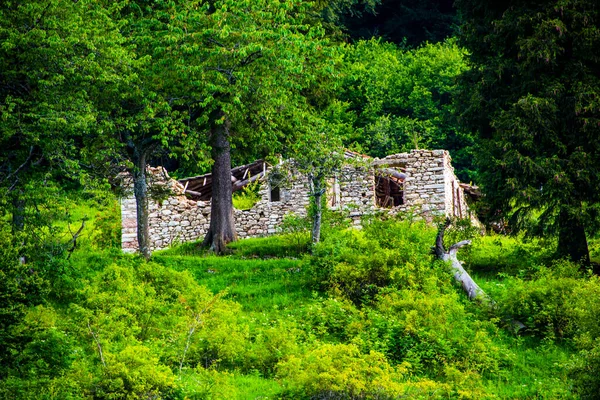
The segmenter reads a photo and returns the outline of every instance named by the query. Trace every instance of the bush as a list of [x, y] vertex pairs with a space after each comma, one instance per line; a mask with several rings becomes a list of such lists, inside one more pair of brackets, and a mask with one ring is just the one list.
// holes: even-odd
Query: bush
[[363, 355], [355, 345], [333, 344], [323, 344], [299, 356], [292, 355], [277, 366], [277, 375], [282, 381], [285, 398], [362, 399], [367, 398], [390, 399], [399, 397], [403, 392], [403, 388], [399, 381], [402, 376], [388, 363], [383, 354], [375, 352]]
[[408, 362], [415, 373], [441, 377], [446, 367], [451, 366], [462, 371], [476, 371], [483, 373], [495, 374], [502, 366], [511, 365], [511, 355], [509, 351], [493, 342], [488, 332], [494, 330], [492, 323], [478, 321], [470, 315], [456, 293], [445, 294], [441, 293], [430, 295], [414, 290], [398, 290], [390, 289], [378, 296], [377, 306], [370, 310], [365, 310], [366, 318], [363, 326], [357, 326], [354, 342], [359, 344], [363, 351], [374, 350], [381, 351], [394, 363]]
[[432, 258], [430, 249], [434, 241], [435, 231], [421, 222], [415, 223], [391, 219], [386, 221], [372, 220], [366, 222], [362, 230], [349, 229], [332, 234], [315, 248], [314, 256], [305, 268], [314, 285], [321, 289], [345, 296], [357, 305], [370, 301], [384, 288], [390, 285], [397, 288], [410, 287], [420, 290], [433, 290], [437, 292], [437, 280], [446, 274], [440, 263], [433, 269], [431, 263]]
[[308, 333], [321, 339], [326, 339], [335, 341], [346, 340], [350, 339], [348, 332], [360, 328], [354, 328], [357, 326], [362, 326], [362, 317], [361, 313], [352, 303], [347, 300], [334, 298], [331, 297], [324, 300], [318, 299], [298, 310], [296, 317], [301, 327]]
[[576, 311], [573, 306], [576, 301], [575, 293], [583, 290], [582, 286], [585, 281], [580, 278], [579, 266], [564, 261], [559, 261], [549, 268], [540, 266], [531, 279], [525, 279], [518, 277], [509, 277], [488, 291], [497, 302], [498, 312], [503, 319], [515, 319], [525, 324], [529, 332], [543, 339], [552, 340], [574, 337], [577, 331]]
[[498, 235], [490, 235], [475, 238], [472, 246], [460, 253], [461, 258], [465, 260], [465, 264], [473, 271], [490, 272], [497, 274], [517, 276], [525, 278], [532, 278], [536, 273], [540, 266], [552, 263], [553, 251], [554, 245], [550, 245], [547, 240], [539, 239], [530, 239], [524, 242], [522, 238], [509, 237]]
[[589, 335], [579, 341], [578, 345], [583, 348], [573, 361], [569, 367], [569, 374], [574, 384], [575, 389], [582, 399], [587, 399], [594, 400], [600, 398], [600, 338], [596, 337], [594, 341]]
[[233, 203], [233, 207], [239, 210], [248, 210], [252, 208], [257, 202], [261, 200], [259, 193], [260, 185], [260, 181], [256, 181], [247, 185], [241, 190], [234, 193], [232, 199]]

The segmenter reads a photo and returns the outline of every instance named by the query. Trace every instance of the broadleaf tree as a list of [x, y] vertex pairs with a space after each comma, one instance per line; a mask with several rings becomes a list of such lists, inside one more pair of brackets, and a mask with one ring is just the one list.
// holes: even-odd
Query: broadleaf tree
[[[81, 149], [84, 139], [94, 128], [97, 115], [91, 96], [94, 87], [99, 87], [127, 76], [117, 66], [128, 57], [122, 51], [120, 36], [112, 23], [108, 10], [89, 0], [75, 2], [66, 0], [4, 1], [0, 6], [0, 126], [0, 197], [2, 209], [12, 214], [13, 232], [18, 236], [34, 237], [29, 233], [37, 226], [49, 223], [37, 217], [53, 208], [52, 201], [58, 187], [57, 182], [81, 177]], [[22, 237], [18, 242], [26, 244]]]
[[462, 119], [465, 124], [478, 131], [478, 157], [482, 183], [492, 210], [500, 217], [509, 217], [514, 229], [540, 235], [556, 234], [558, 238], [558, 255], [589, 264], [587, 236], [597, 230], [598, 208], [600, 201], [600, 76], [600, 8], [595, 0], [542, 0], [538, 1], [512, 0], [494, 4], [478, 0], [457, 0], [457, 5], [464, 19], [459, 42], [467, 48], [472, 69], [463, 76]]
[[334, 58], [323, 29], [315, 19], [306, 19], [315, 4], [297, 0], [277, 1], [273, 0], [222, 0], [212, 1], [185, 2], [172, 10], [175, 17], [168, 19], [168, 40], [161, 50], [169, 64], [172, 73], [179, 77], [181, 85], [172, 105], [188, 115], [187, 127], [203, 136], [204, 143], [210, 147], [212, 159], [213, 191], [210, 228], [203, 243], [218, 253], [224, 252], [227, 243], [236, 239], [231, 196], [231, 153], [251, 148], [253, 153], [273, 154], [295, 133], [287, 128], [311, 109], [307, 95], [318, 83], [327, 81], [335, 75]]
[[457, 87], [456, 78], [468, 69], [464, 52], [454, 40], [433, 44], [426, 44], [416, 49], [406, 50], [394, 44], [375, 39], [346, 46], [344, 53], [343, 82], [340, 86], [338, 98], [349, 103], [348, 110], [354, 114], [355, 134], [345, 140], [358, 144], [369, 156], [380, 157], [417, 148], [443, 148], [450, 151], [459, 177], [466, 181], [475, 180], [475, 175], [472, 164], [472, 135], [469, 130], [460, 127], [455, 116], [453, 99]]

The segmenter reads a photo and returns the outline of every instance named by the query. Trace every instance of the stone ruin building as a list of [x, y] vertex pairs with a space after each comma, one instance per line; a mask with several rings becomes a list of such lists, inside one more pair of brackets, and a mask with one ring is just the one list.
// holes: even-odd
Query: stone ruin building
[[[349, 164], [331, 178], [327, 201], [330, 208], [347, 210], [354, 223], [360, 225], [361, 216], [377, 212], [396, 213], [409, 213], [430, 220], [436, 216], [470, 218], [477, 223], [476, 217], [469, 210], [466, 197], [474, 194], [472, 187], [459, 182], [454, 173], [449, 153], [444, 150], [414, 150], [409, 153], [394, 154], [381, 159], [371, 159], [346, 150], [346, 158], [360, 157], [368, 162], [358, 165]], [[203, 238], [209, 227], [212, 178], [209, 174], [177, 180], [171, 179], [162, 167], [149, 169], [152, 185], [167, 189], [169, 196], [161, 201], [149, 200], [149, 230], [152, 250], [167, 248], [172, 244], [199, 240]], [[257, 180], [262, 182], [259, 192], [260, 200], [249, 210], [233, 209], [237, 233], [240, 238], [264, 236], [276, 233], [286, 214], [293, 213], [305, 217], [309, 201], [307, 180], [295, 179], [289, 188], [271, 186], [266, 178], [269, 172], [269, 165], [262, 161], [257, 162], [232, 169], [232, 185], [234, 192]], [[136, 204], [132, 194], [121, 200], [122, 230], [122, 249], [127, 252], [135, 252], [138, 248], [136, 230]]]

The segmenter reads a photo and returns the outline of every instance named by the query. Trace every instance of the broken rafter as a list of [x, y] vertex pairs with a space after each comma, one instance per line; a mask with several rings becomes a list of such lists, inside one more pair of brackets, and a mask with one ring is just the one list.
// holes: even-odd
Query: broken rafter
[[392, 177], [397, 179], [403, 182], [406, 178], [406, 174], [391, 168], [381, 168], [376, 170], [375, 174], [379, 177]]
[[[267, 165], [262, 159], [255, 162], [233, 168], [231, 174], [231, 180], [233, 192], [239, 190], [248, 184], [261, 178], [265, 175]], [[185, 188], [184, 193], [189, 195], [196, 200], [209, 201], [212, 197], [212, 173], [202, 175], [178, 180]]]

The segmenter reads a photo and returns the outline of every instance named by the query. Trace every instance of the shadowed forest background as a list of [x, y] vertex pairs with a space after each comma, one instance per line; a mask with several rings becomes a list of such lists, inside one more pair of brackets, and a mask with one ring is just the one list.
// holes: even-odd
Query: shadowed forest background
[[[600, 242], [598, 234], [600, 194], [600, 9], [594, 0], [508, 0], [499, 5], [484, 1], [309, 0], [6, 0], [0, 6], [0, 399], [256, 399], [261, 398], [358, 399], [420, 398], [425, 399], [600, 399]], [[444, 235], [445, 248], [469, 238], [472, 242], [458, 251], [458, 258], [486, 295], [469, 301], [450, 268], [432, 252], [443, 219], [428, 224], [409, 214], [391, 218], [375, 214], [354, 230], [343, 210], [335, 212], [323, 208], [329, 176], [341, 167], [343, 148], [374, 157], [420, 149], [447, 149], [460, 181], [478, 186], [484, 197], [473, 206], [486, 227], [485, 234], [465, 221], [453, 220]], [[258, 183], [232, 194], [231, 167], [259, 160], [291, 159], [310, 183], [312, 201], [307, 218], [289, 215], [278, 235], [237, 241], [232, 209], [256, 202]], [[148, 200], [166, 196], [149, 186], [146, 167], [160, 165], [179, 178], [212, 172], [213, 182], [210, 229], [204, 240], [152, 253], [148, 244]], [[121, 252], [120, 179], [126, 173], [133, 178], [140, 254], [127, 256]]]

